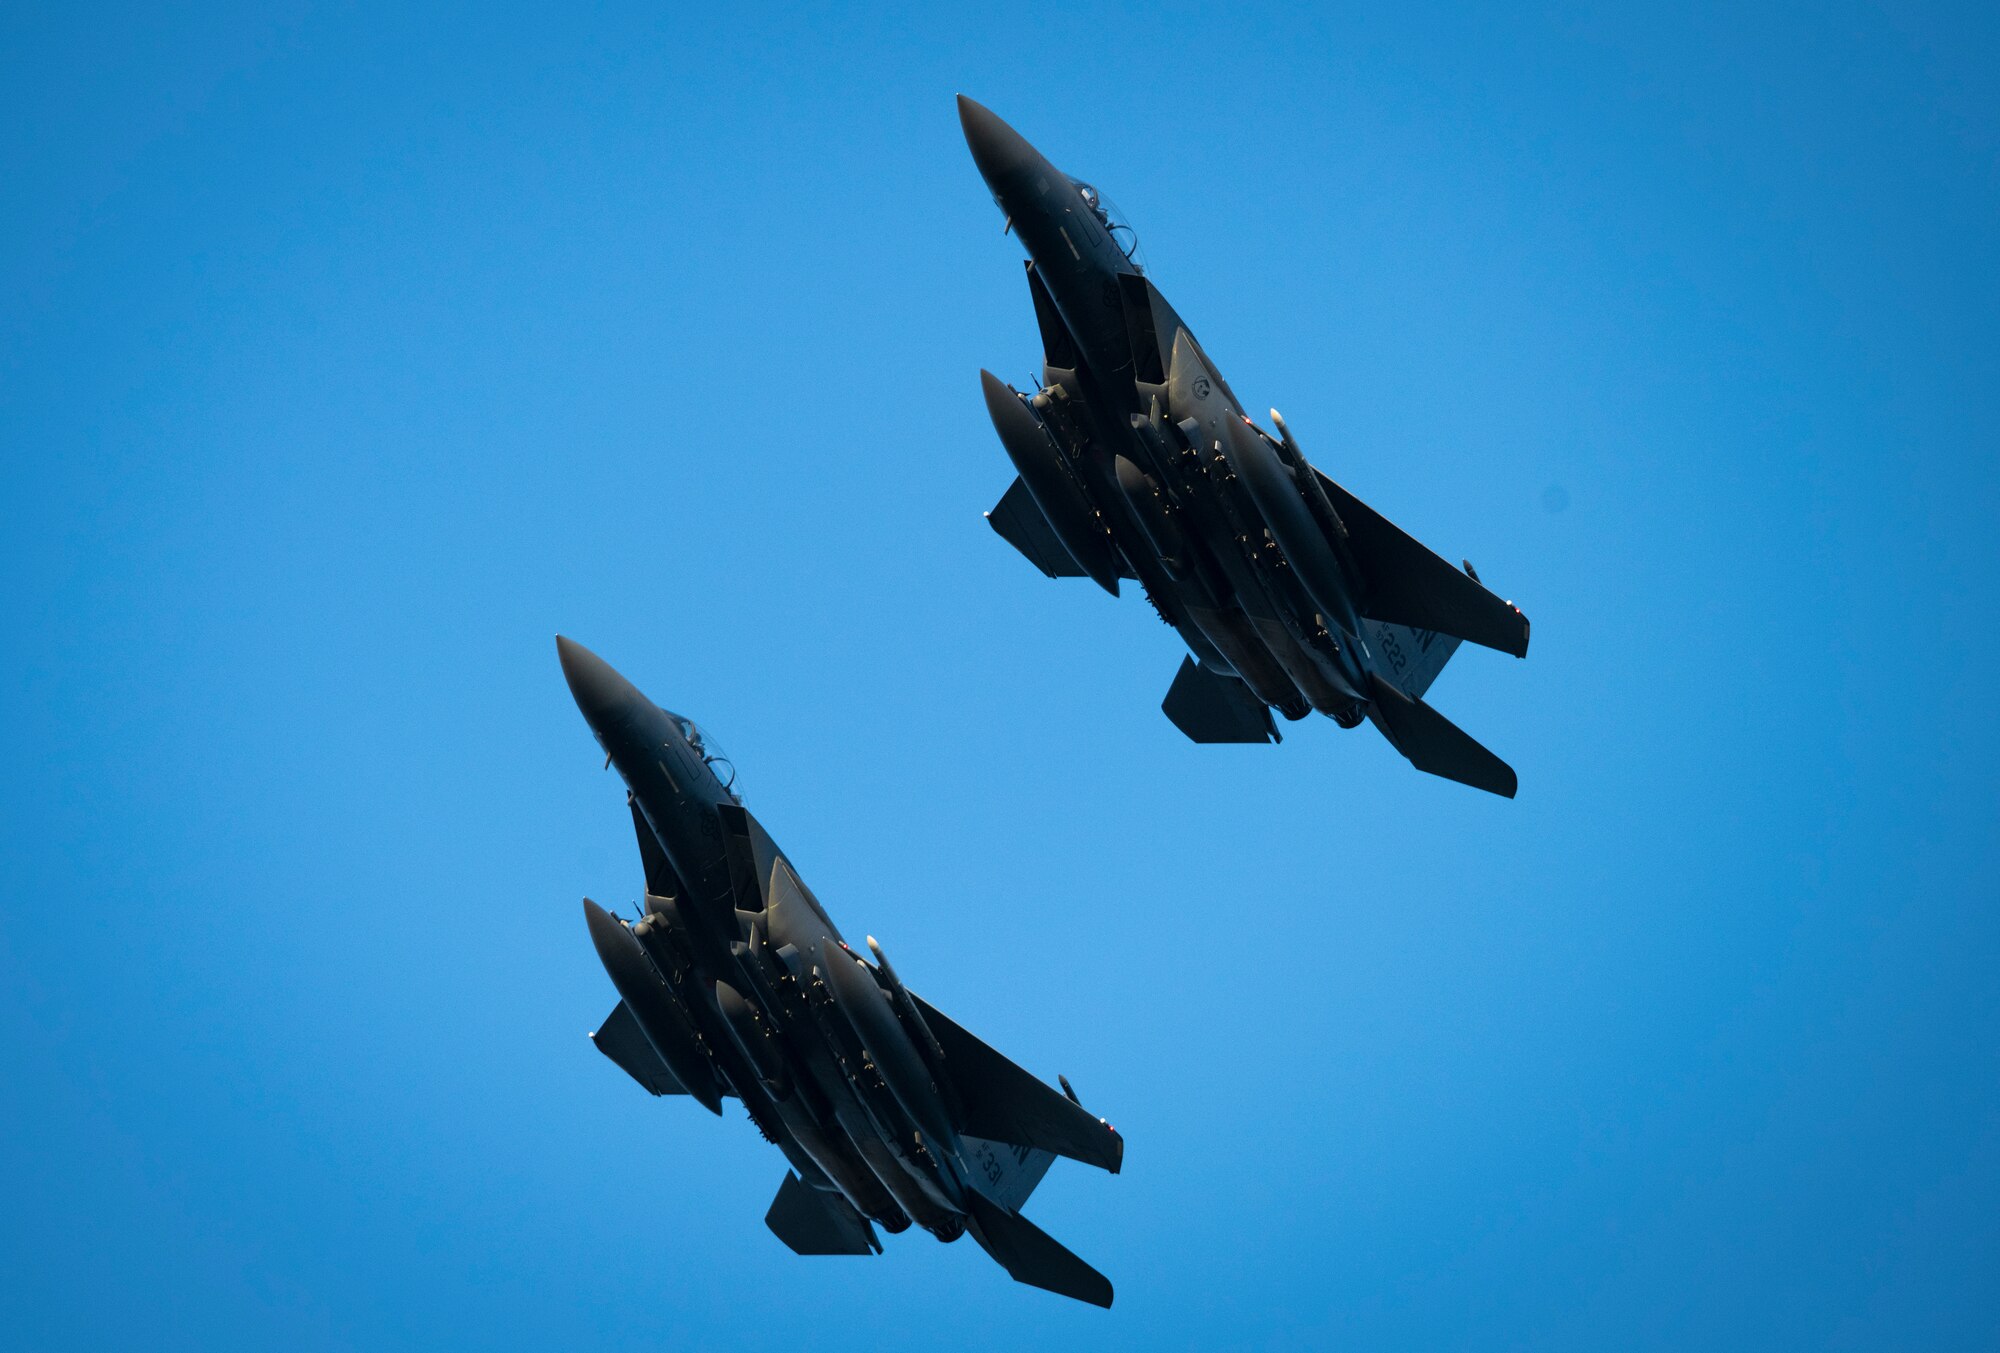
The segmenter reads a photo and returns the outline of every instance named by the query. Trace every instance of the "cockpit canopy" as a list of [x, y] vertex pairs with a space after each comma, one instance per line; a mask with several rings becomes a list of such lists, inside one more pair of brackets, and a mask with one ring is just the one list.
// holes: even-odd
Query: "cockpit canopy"
[[672, 720], [691, 747], [731, 796], [740, 800], [736, 787], [736, 771], [733, 762], [715, 739], [692, 720], [671, 711], [663, 711]]
[[1128, 260], [1142, 273], [1144, 268], [1136, 232], [1121, 211], [1093, 185], [1079, 180], [1071, 179], [1085, 203], [1097, 217], [1109, 236]]

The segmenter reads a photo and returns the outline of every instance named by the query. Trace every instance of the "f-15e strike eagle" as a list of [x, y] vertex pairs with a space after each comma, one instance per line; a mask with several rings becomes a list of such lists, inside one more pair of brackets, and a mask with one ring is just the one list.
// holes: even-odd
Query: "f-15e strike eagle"
[[1118, 1172], [1124, 1141], [1107, 1123], [1082, 1109], [1065, 1080], [1060, 1093], [1004, 1057], [905, 987], [871, 938], [872, 965], [852, 951], [790, 863], [738, 799], [733, 767], [691, 721], [658, 708], [593, 652], [559, 637], [559, 658], [577, 705], [626, 784], [645, 877], [644, 916], [628, 923], [586, 899], [589, 934], [621, 1000], [593, 1038], [598, 1049], [654, 1095], [687, 1095], [719, 1115], [723, 1097], [734, 1097], [792, 1165], [765, 1219], [778, 1238], [798, 1254], [867, 1254], [881, 1251], [874, 1227], [898, 1233], [914, 1222], [947, 1243], [968, 1233], [1017, 1280], [1102, 1307], [1112, 1304], [1111, 1283], [1019, 1214], [1057, 1154]]
[[1275, 409], [1272, 436], [1253, 424], [1196, 339], [1137, 263], [1134, 236], [1094, 187], [1062, 173], [993, 112], [960, 95], [959, 114], [972, 157], [1029, 258], [1027, 279], [1045, 353], [1041, 389], [1025, 395], [982, 371], [988, 413], [1019, 476], [988, 517], [995, 530], [1051, 577], [1087, 576], [1116, 596], [1121, 578], [1138, 580], [1155, 608], [1191, 649], [1162, 706], [1173, 723], [1195, 742], [1277, 742], [1271, 709], [1295, 720], [1316, 709], [1350, 729], [1367, 718], [1419, 769], [1511, 798], [1518, 788], [1515, 771], [1420, 698], [1462, 640], [1525, 657], [1530, 628], [1521, 611], [1484, 588], [1470, 565], [1454, 568], [1307, 462]]

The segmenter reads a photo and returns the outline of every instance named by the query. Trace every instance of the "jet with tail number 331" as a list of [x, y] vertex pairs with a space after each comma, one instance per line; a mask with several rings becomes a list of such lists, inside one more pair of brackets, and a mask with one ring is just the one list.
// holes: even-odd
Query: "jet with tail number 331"
[[1421, 699], [1462, 640], [1525, 657], [1530, 625], [1519, 609], [1485, 589], [1469, 563], [1456, 569], [1307, 462], [1276, 409], [1269, 434], [1251, 421], [1192, 333], [1143, 272], [1132, 230], [1093, 186], [1061, 172], [992, 111], [961, 95], [958, 112], [973, 157], [1008, 225], [1029, 254], [1028, 283], [1044, 351], [1041, 388], [1023, 393], [982, 371], [988, 413], [1019, 476], [988, 516], [993, 528], [1050, 577], [1087, 576], [1116, 596], [1121, 579], [1134, 579], [1190, 650], [1162, 706], [1173, 723], [1197, 743], [1278, 741], [1272, 709], [1292, 720], [1317, 710], [1349, 729], [1368, 719], [1419, 769], [1510, 798], [1518, 788], [1514, 770]]

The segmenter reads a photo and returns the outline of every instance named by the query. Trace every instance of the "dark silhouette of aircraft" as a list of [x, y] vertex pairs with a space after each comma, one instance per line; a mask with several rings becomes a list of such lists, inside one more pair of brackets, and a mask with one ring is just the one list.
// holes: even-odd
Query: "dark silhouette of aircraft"
[[905, 987], [871, 938], [872, 965], [853, 951], [784, 855], [737, 797], [734, 767], [693, 722], [657, 707], [593, 652], [558, 637], [559, 657], [575, 701], [627, 788], [647, 889], [641, 918], [627, 923], [586, 898], [584, 910], [593, 944], [621, 1000], [594, 1037], [597, 1048], [654, 1095], [688, 1095], [716, 1114], [731, 1096], [792, 1165], [765, 1219], [777, 1237], [798, 1254], [866, 1254], [881, 1251], [874, 1227], [898, 1233], [914, 1222], [947, 1243], [968, 1233], [1018, 1281], [1108, 1308], [1113, 1296], [1110, 1282], [1019, 1214], [1057, 1154], [1116, 1172], [1124, 1154], [1120, 1134], [1081, 1107], [1065, 1079], [1060, 1093], [1004, 1057]]
[[958, 109], [971, 154], [1008, 223], [1030, 256], [1027, 279], [1044, 351], [1043, 388], [1024, 394], [982, 371], [988, 413], [1019, 476], [988, 516], [995, 530], [1050, 577], [1087, 576], [1116, 596], [1121, 579], [1134, 579], [1190, 650], [1162, 706], [1171, 721], [1196, 743], [1279, 741], [1271, 709], [1295, 720], [1315, 710], [1350, 728], [1368, 718], [1417, 768], [1507, 797], [1518, 789], [1514, 770], [1424, 702], [1422, 696], [1462, 640], [1525, 657], [1530, 629], [1524, 614], [1483, 587], [1471, 565], [1454, 568], [1307, 462], [1276, 409], [1270, 412], [1275, 437], [1253, 424], [1192, 333], [1144, 273], [1131, 229], [1093, 185], [1066, 176], [990, 110], [960, 95]]

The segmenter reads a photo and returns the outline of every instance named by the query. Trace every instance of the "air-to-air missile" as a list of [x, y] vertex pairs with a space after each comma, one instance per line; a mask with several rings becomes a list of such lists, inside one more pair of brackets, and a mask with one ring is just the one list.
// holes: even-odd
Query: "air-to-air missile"
[[1518, 788], [1514, 771], [1420, 699], [1462, 639], [1525, 657], [1530, 625], [1517, 608], [1485, 589], [1471, 565], [1454, 568], [1308, 463], [1276, 409], [1269, 434], [1251, 421], [1197, 340], [1143, 271], [1132, 231], [1094, 186], [1064, 174], [994, 113], [961, 95], [958, 110], [971, 153], [1010, 229], [1028, 253], [1028, 284], [1045, 356], [1040, 389], [1023, 393], [982, 371], [987, 410], [1019, 477], [987, 516], [994, 529], [1050, 577], [1088, 577], [1116, 596], [1121, 579], [1134, 579], [1190, 649], [1162, 707], [1173, 723], [1195, 742], [1277, 742], [1272, 709], [1293, 720], [1315, 710], [1350, 728], [1368, 718], [1417, 768], [1511, 798]]
[[626, 789], [646, 885], [640, 916], [628, 922], [587, 899], [583, 905], [591, 939], [620, 1000], [593, 1038], [598, 1049], [654, 1095], [687, 1095], [717, 1114], [732, 1097], [792, 1166], [766, 1216], [767, 1225], [793, 1252], [818, 1255], [880, 1253], [875, 1227], [894, 1233], [916, 1224], [947, 1243], [968, 1233], [1018, 1281], [1101, 1306], [1112, 1304], [1111, 1283], [1019, 1214], [1057, 1154], [1117, 1172], [1124, 1141], [1108, 1123], [1083, 1109], [1065, 1080], [1059, 1092], [992, 1049], [904, 985], [871, 937], [872, 964], [851, 949], [791, 864], [739, 799], [732, 764], [693, 722], [657, 707], [595, 654], [559, 637], [559, 657], [573, 697]]

